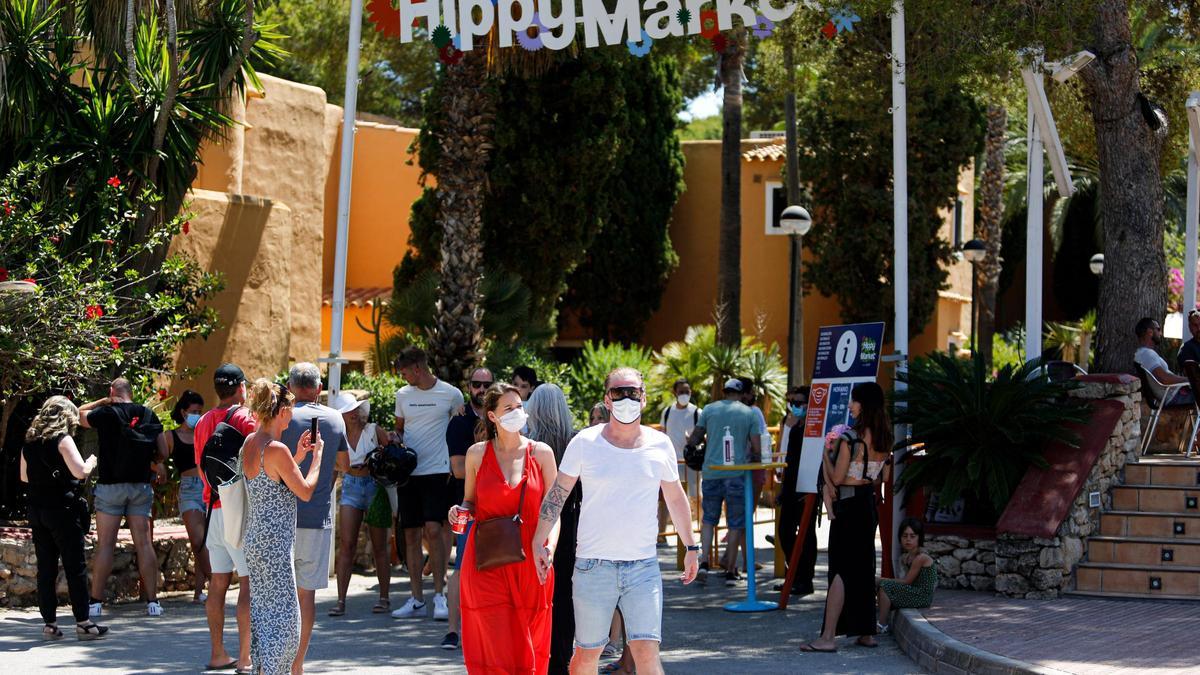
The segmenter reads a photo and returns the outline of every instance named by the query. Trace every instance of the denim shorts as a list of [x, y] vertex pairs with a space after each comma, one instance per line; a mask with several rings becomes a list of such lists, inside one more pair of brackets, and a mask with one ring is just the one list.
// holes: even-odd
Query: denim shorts
[[182, 514], [188, 511], [198, 511], [203, 513], [206, 509], [203, 500], [203, 484], [202, 479], [198, 476], [180, 476], [179, 501], [179, 512]]
[[117, 516], [133, 516], [150, 517], [154, 494], [153, 489], [150, 483], [113, 483], [111, 484], [96, 484], [93, 494], [95, 510], [100, 513]]
[[354, 508], [364, 512], [368, 510], [377, 489], [377, 484], [370, 475], [362, 477], [346, 474], [343, 477], [340, 505]]
[[726, 512], [726, 526], [731, 529], [745, 529], [745, 500], [744, 475], [729, 478], [705, 479], [702, 484], [702, 498], [703, 524], [713, 526], [718, 525], [721, 513], [721, 506], [724, 501]]
[[584, 649], [599, 649], [607, 645], [614, 609], [620, 608], [628, 640], [650, 640], [661, 643], [662, 604], [662, 579], [657, 558], [632, 561], [613, 561], [590, 558], [580, 558], [575, 561], [573, 577], [573, 599], [575, 623], [575, 646]]

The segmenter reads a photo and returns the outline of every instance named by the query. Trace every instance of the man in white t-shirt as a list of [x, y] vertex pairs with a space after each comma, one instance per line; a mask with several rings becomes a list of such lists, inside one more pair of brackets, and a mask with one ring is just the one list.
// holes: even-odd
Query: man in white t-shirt
[[[670, 439], [674, 447], [677, 461], [684, 459], [684, 450], [688, 439], [699, 417], [700, 412], [697, 406], [691, 402], [692, 389], [688, 380], [681, 378], [674, 382], [672, 389], [675, 401], [663, 410], [660, 421], [661, 429]], [[700, 494], [699, 490], [700, 474], [683, 466], [681, 478], [690, 499], [697, 499]], [[666, 521], [669, 516], [664, 501], [660, 500], [658, 517], [660, 532], [665, 530]]]
[[667, 435], [639, 424], [646, 401], [642, 375], [632, 368], [617, 368], [606, 377], [604, 404], [611, 414], [609, 422], [584, 429], [570, 442], [563, 456], [556, 482], [544, 498], [534, 539], [534, 559], [543, 582], [552, 565], [554, 551], [544, 545], [576, 481], [582, 481], [583, 497], [579, 521], [573, 585], [575, 624], [575, 652], [571, 662], [571, 673], [595, 673], [601, 652], [609, 639], [609, 630], [614, 610], [620, 607], [637, 672], [650, 675], [663, 672], [659, 656], [662, 616], [662, 580], [656, 553], [658, 490], [662, 491], [682, 543], [687, 547], [682, 582], [688, 584], [697, 576], [699, 548], [694, 537], [688, 500], [679, 480], [674, 449]]
[[433, 615], [435, 620], [448, 620], [448, 606], [443, 590], [447, 566], [448, 549], [443, 542], [444, 521], [452, 500], [449, 483], [450, 466], [446, 432], [450, 419], [465, 405], [461, 390], [435, 377], [430, 370], [425, 352], [414, 346], [402, 351], [395, 361], [397, 369], [408, 383], [396, 393], [395, 425], [405, 444], [417, 454], [418, 463], [407, 483], [398, 490], [399, 503], [398, 516], [404, 535], [407, 565], [410, 577], [411, 597], [402, 607], [392, 612], [394, 619], [427, 616], [422, 587], [422, 533], [428, 542], [435, 594]]
[[[1150, 373], [1163, 385], [1184, 384], [1188, 382], [1187, 378], [1171, 372], [1168, 365], [1155, 348], [1162, 340], [1161, 328], [1158, 322], [1151, 318], [1146, 317], [1138, 321], [1134, 329], [1140, 344], [1134, 357], [1136, 363]], [[1194, 401], [1194, 393], [1186, 386], [1179, 389], [1168, 404], [1187, 404]], [[1166, 390], [1154, 381], [1150, 379], [1149, 384], [1156, 399], [1161, 400]]]

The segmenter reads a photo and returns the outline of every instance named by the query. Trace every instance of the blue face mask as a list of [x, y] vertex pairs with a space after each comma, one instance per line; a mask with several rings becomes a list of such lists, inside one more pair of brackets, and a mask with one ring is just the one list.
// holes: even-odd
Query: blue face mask
[[804, 417], [806, 412], [807, 407], [806, 405], [802, 406], [789, 405], [789, 410], [793, 416], [798, 417]]
[[198, 413], [189, 413], [185, 418], [185, 424], [190, 428], [194, 429], [198, 423], [202, 415]]

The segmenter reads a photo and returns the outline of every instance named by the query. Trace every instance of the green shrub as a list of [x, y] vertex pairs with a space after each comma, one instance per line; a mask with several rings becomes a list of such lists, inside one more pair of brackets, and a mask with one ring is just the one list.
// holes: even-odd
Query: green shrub
[[406, 384], [402, 377], [388, 373], [369, 375], [355, 371], [343, 373], [342, 388], [346, 389], [367, 390], [370, 403], [369, 421], [374, 422], [386, 429], [394, 428], [395, 395], [398, 390]]
[[992, 519], [1004, 511], [1014, 489], [1030, 465], [1046, 466], [1042, 450], [1053, 440], [1075, 446], [1079, 440], [1066, 424], [1087, 422], [1091, 413], [1079, 400], [1067, 398], [1067, 392], [1077, 386], [1074, 382], [1056, 383], [1044, 378], [1029, 378], [1041, 363], [1037, 361], [1017, 367], [1003, 365], [991, 382], [985, 376], [982, 356], [977, 354], [972, 360], [960, 359], [944, 353], [933, 353], [928, 357], [915, 359], [907, 372], [898, 377], [909, 386], [896, 395], [895, 423], [912, 425], [911, 444], [925, 443], [925, 457], [909, 465], [900, 477], [903, 486], [910, 489], [927, 488], [938, 496], [939, 504], [952, 504], [962, 495], [990, 510]]

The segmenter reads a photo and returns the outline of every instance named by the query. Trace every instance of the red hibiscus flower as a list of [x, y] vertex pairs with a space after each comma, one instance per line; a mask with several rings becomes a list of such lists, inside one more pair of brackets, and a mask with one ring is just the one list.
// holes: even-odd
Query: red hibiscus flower
[[160, 388], [157, 392], [158, 396], [160, 400], [165, 400], [168, 396], [168, 391], [164, 388]]
[[190, 225], [190, 221], [185, 221], [182, 225], [181, 229], [183, 234], [185, 234], [185, 235], [189, 233]]
[[108, 340], [113, 349], [115, 350], [120, 348], [120, 343], [119, 339], [113, 336], [108, 336]]
[[4, 212], [6, 216], [11, 215], [13, 211], [13, 208], [7, 200], [3, 202], [3, 206]]
[[102, 307], [99, 305], [88, 305], [85, 310], [85, 316], [89, 319], [96, 319], [102, 317], [104, 314]]
[[112, 187], [118, 187], [122, 184], [119, 178], [114, 176], [107, 179], [107, 184]]

